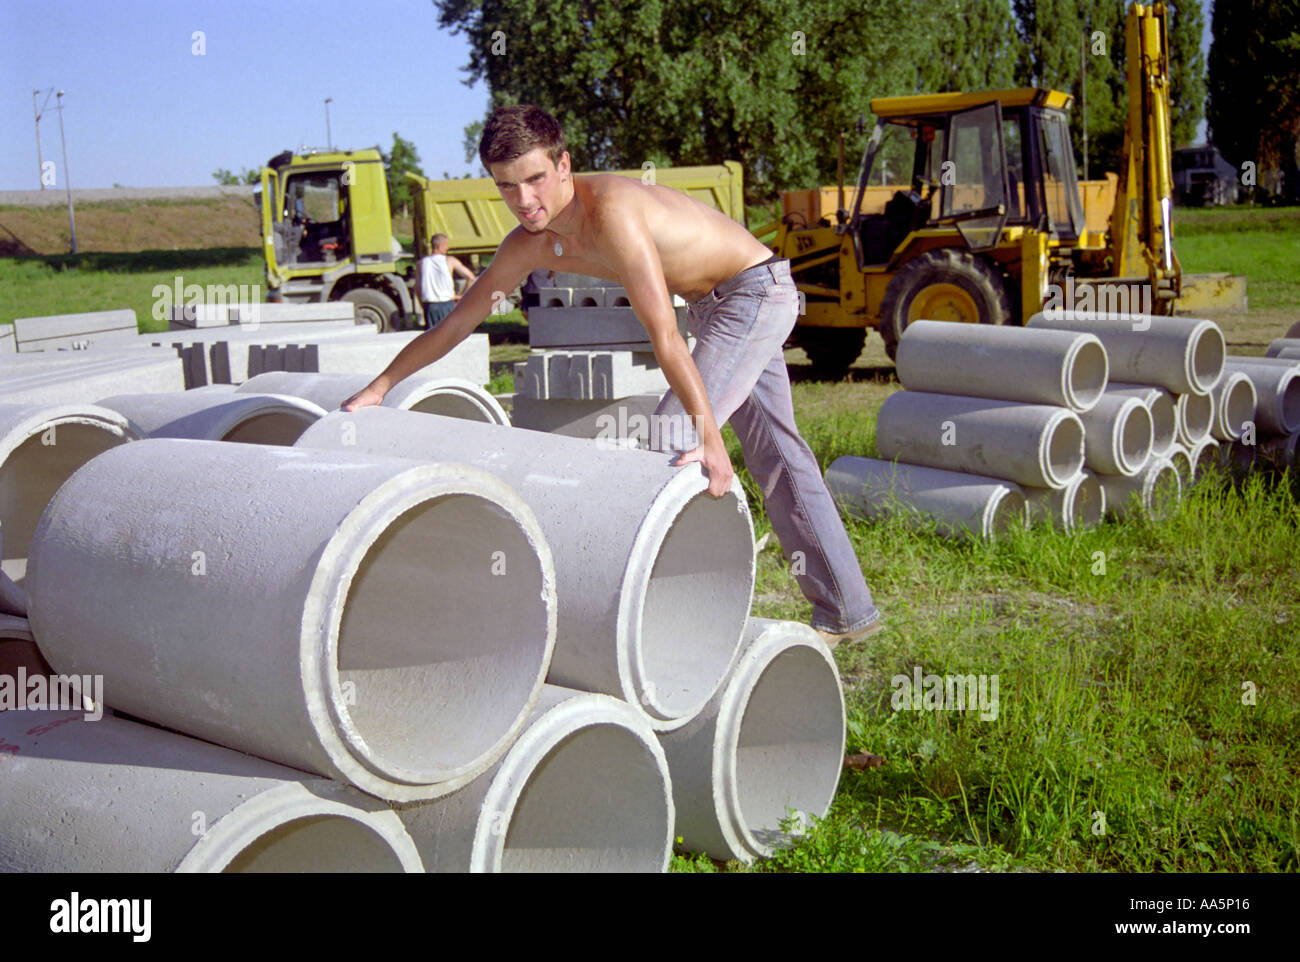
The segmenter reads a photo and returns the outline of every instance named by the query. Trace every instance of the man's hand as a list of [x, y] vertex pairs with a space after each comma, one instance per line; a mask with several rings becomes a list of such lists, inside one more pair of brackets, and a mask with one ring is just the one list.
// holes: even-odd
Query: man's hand
[[340, 410], [350, 412], [366, 406], [380, 405], [384, 399], [386, 392], [378, 389], [372, 381], [372, 383], [343, 402]]
[[734, 475], [734, 471], [720, 434], [716, 434], [714, 440], [704, 442], [699, 446], [683, 454], [673, 463], [675, 467], [698, 461], [705, 469], [709, 480], [708, 494], [718, 499], [726, 494], [730, 488]]

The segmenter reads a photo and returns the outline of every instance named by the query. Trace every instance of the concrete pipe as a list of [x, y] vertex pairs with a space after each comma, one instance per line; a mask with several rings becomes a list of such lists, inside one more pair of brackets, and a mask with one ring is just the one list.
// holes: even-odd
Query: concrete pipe
[[752, 521], [738, 480], [720, 500], [707, 495], [707, 479], [698, 464], [672, 468], [668, 457], [658, 452], [614, 449], [595, 441], [371, 407], [352, 412], [334, 412], [306, 431], [297, 446], [464, 461], [494, 473], [512, 486], [535, 512], [555, 556], [559, 612], [558, 638], [548, 682], [567, 687], [613, 695], [644, 711], [656, 731], [676, 727], [700, 710], [722, 681], [738, 647], [752, 598], [755, 568]]
[[641, 714], [615, 698], [547, 685], [522, 735], [495, 767], [455, 794], [436, 801], [396, 807], [429, 872], [663, 872], [669, 863], [674, 827], [674, 808], [665, 753]]
[[1024, 496], [1016, 484], [1000, 479], [888, 461], [843, 455], [828, 467], [825, 477], [827, 487], [842, 510], [858, 516], [875, 519], [901, 512], [935, 524], [940, 532], [950, 537], [975, 537], [989, 539], [1014, 527], [1024, 527], [1026, 518]]
[[1275, 338], [1266, 349], [1266, 356], [1270, 358], [1280, 358], [1288, 360], [1300, 357], [1300, 338], [1295, 337]]
[[175, 438], [271, 445], [290, 446], [304, 430], [327, 413], [320, 406], [297, 397], [272, 394], [236, 395], [230, 392], [185, 391], [164, 394], [119, 395], [102, 399], [99, 404], [122, 414], [149, 436], [155, 438]]
[[904, 390], [888, 396], [878, 413], [876, 424], [877, 452], [882, 459], [903, 461], [924, 466], [973, 473], [1040, 487], [1061, 488], [1082, 468], [1084, 457], [1084, 428], [1079, 416], [1064, 408]]
[[543, 682], [556, 634], [554, 568], [544, 536], [528, 507], [503, 482], [465, 464], [428, 464], [353, 454], [214, 442], [151, 439], [109, 451], [78, 471], [56, 494], [35, 532], [28, 590], [32, 629], [46, 657], [59, 672], [103, 675], [112, 706], [150, 721], [310, 772], [345, 780], [379, 797], [402, 801], [438, 797], [466, 784], [499, 758], [519, 733]]
[[1210, 434], [1217, 440], [1228, 442], [1238, 440], [1242, 436], [1246, 422], [1254, 422], [1257, 403], [1254, 385], [1248, 376], [1239, 371], [1227, 370], [1211, 393], [1213, 404], [1213, 416]]
[[1064, 489], [1030, 488], [1023, 489], [1030, 523], [1045, 521], [1070, 533], [1097, 525], [1104, 519], [1106, 506], [1104, 490], [1096, 475], [1088, 471], [1080, 471]]
[[920, 320], [909, 323], [899, 344], [896, 365], [900, 381], [907, 390], [1061, 406], [1079, 413], [1090, 408], [1100, 397], [1108, 378], [1107, 355], [1098, 338], [1088, 333], [977, 324], [954, 326], [946, 322]]
[[833, 801], [843, 763], [845, 740], [845, 708], [839, 675], [830, 650], [807, 625], [752, 618], [746, 629], [743, 651], [727, 682], [696, 719], [679, 731], [659, 736], [668, 758], [677, 817], [676, 832], [686, 850], [746, 862], [765, 857], [793, 840], [781, 823], [792, 818], [796, 834], [811, 816], [823, 817]]
[[1181, 497], [1182, 487], [1177, 469], [1169, 457], [1151, 457], [1146, 467], [1136, 476], [1100, 475], [1099, 479], [1105, 492], [1107, 511], [1111, 516], [1122, 519], [1137, 515], [1160, 521], [1175, 510]]
[[[509, 418], [494, 397], [482, 388], [466, 380], [416, 375], [405, 379], [390, 391], [383, 402], [384, 407], [496, 424], [509, 425]], [[344, 401], [367, 386], [374, 379], [367, 375], [284, 372], [267, 372], [251, 378], [238, 388], [238, 392], [267, 392], [292, 395], [313, 401], [327, 411], [337, 410]]]
[[1255, 422], [1259, 433], [1269, 435], [1288, 435], [1300, 430], [1300, 364], [1290, 365], [1280, 359], [1248, 358], [1232, 357], [1227, 363], [1228, 372], [1245, 374], [1250, 380], [1256, 392]]
[[1294, 433], [1287, 436], [1281, 436], [1270, 438], [1259, 445], [1259, 456], [1265, 459], [1278, 471], [1284, 470], [1295, 465], [1297, 456], [1297, 446], [1300, 441], [1300, 433]]
[[117, 412], [93, 405], [36, 406], [0, 404], [0, 522], [4, 530], [3, 553], [0, 569], [22, 588], [25, 583], [30, 536], [50, 499], [68, 477], [83, 464], [111, 448], [139, 439], [143, 435]]
[[1212, 437], [1206, 436], [1197, 441], [1187, 452], [1192, 465], [1191, 477], [1193, 482], [1200, 480], [1207, 470], [1219, 463], [1221, 456], [1221, 449], [1225, 447]]
[[1185, 488], [1194, 481], [1195, 466], [1187, 449], [1180, 444], [1176, 443], [1163, 455], [1171, 461], [1178, 472], [1181, 484]]
[[1285, 338], [1290, 339], [1300, 339], [1300, 322], [1295, 322], [1288, 330], [1285, 335]]
[[10, 754], [0, 754], [0, 872], [419, 872], [422, 866], [413, 842], [389, 807], [352, 789], [231, 750], [109, 714], [90, 722], [78, 711], [15, 711], [0, 714], [0, 739]]
[[25, 619], [27, 614], [27, 601], [26, 592], [21, 588], [7, 575], [0, 571], [0, 614], [18, 616]]
[[1130, 476], [1136, 475], [1146, 463], [1152, 452], [1153, 438], [1153, 419], [1143, 398], [1119, 394], [1106, 393], [1092, 409], [1080, 415], [1085, 431], [1085, 463], [1089, 469], [1099, 474]]
[[1177, 415], [1174, 395], [1166, 389], [1157, 386], [1115, 382], [1107, 385], [1106, 392], [1124, 396], [1139, 397], [1146, 405], [1152, 421], [1152, 444], [1151, 453], [1158, 455], [1167, 453], [1177, 441]]
[[[50, 669], [35, 644], [30, 628], [30, 624], [26, 618], [13, 615], [0, 614], [0, 679], [17, 679], [20, 667], [28, 677], [39, 674], [49, 675]], [[11, 706], [5, 700], [0, 700], [0, 712]]]
[[1067, 312], [1036, 313], [1026, 323], [1025, 327], [1093, 333], [1100, 339], [1107, 353], [1111, 379], [1122, 382], [1159, 385], [1176, 394], [1206, 394], [1216, 382], [1222, 370], [1226, 349], [1222, 331], [1213, 321], [1172, 316], [1153, 316], [1133, 314], [1098, 314]]
[[1213, 426], [1215, 409], [1213, 396], [1209, 394], [1182, 394], [1175, 397], [1175, 411], [1177, 416], [1178, 442], [1190, 449], [1202, 440], [1208, 437]]

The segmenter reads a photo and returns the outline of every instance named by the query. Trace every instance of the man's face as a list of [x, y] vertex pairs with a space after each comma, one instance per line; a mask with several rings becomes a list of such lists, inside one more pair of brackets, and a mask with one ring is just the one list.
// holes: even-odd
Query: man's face
[[539, 147], [510, 161], [491, 164], [490, 172], [502, 197], [525, 229], [534, 233], [543, 230], [560, 211], [566, 200], [563, 184], [569, 178], [570, 158], [566, 151], [562, 156], [558, 166], [551, 162], [544, 149]]

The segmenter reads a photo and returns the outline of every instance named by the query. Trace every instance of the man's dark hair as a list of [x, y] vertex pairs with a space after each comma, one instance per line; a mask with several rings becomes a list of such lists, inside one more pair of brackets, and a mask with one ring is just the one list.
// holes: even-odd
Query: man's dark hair
[[484, 127], [479, 146], [479, 156], [484, 168], [490, 172], [490, 164], [510, 161], [538, 147], [545, 149], [553, 164], [557, 165], [566, 149], [563, 132], [557, 120], [544, 110], [531, 104], [496, 108]]

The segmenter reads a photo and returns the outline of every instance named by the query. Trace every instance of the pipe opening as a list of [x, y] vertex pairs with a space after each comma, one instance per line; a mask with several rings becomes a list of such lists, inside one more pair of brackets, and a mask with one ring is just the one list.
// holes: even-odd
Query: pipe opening
[[1046, 440], [1049, 474], [1048, 480], [1062, 481], [1076, 474], [1082, 469], [1084, 457], [1084, 434], [1082, 425], [1077, 417], [1062, 417], [1048, 428], [1048, 436]]
[[1148, 410], [1152, 424], [1152, 451], [1161, 454], [1167, 453], [1177, 440], [1177, 415], [1174, 404], [1169, 395], [1162, 392], [1148, 397]]
[[21, 586], [25, 577], [31, 537], [44, 510], [62, 484], [85, 463], [128, 440], [123, 436], [90, 424], [55, 422], [22, 441], [0, 466], [0, 516], [3, 520], [3, 572]]
[[222, 436], [222, 441], [279, 446], [292, 446], [301, 434], [318, 419], [304, 412], [287, 411], [279, 411], [258, 414], [241, 421]]
[[358, 820], [340, 815], [320, 815], [295, 819], [276, 826], [262, 835], [241, 851], [221, 870], [225, 873], [267, 873], [404, 872], [402, 864], [392, 846], [375, 831]]
[[1208, 435], [1210, 431], [1213, 413], [1213, 401], [1209, 395], [1184, 394], [1179, 396], [1178, 406], [1181, 412], [1184, 433], [1190, 441], [1196, 441]]
[[557, 743], [528, 775], [513, 809], [503, 847], [500, 870], [510, 872], [661, 872], [669, 833], [669, 812], [661, 769], [644, 742], [631, 731], [619, 725], [599, 724], [583, 728]]
[[750, 693], [743, 712], [735, 748], [737, 793], [743, 826], [759, 845], [770, 850], [791, 840], [779, 825], [791, 812], [823, 816], [833, 797], [841, 773], [843, 729], [842, 697], [833, 672], [816, 649], [799, 644], [780, 653], [764, 669]]
[[1069, 494], [1069, 507], [1073, 530], [1095, 526], [1103, 520], [1105, 508], [1105, 493], [1100, 482], [1093, 475], [1083, 475]]
[[1281, 416], [1282, 426], [1285, 431], [1293, 431], [1300, 427], [1300, 378], [1293, 375], [1285, 377], [1278, 406]]
[[692, 497], [673, 520], [659, 547], [639, 608], [639, 644], [633, 645], [643, 667], [646, 686], [642, 701], [668, 718], [679, 718], [697, 712], [721, 683], [737, 647], [748, 613], [753, 587], [753, 539], [748, 517], [732, 491], [724, 496], [720, 505], [703, 491]]
[[1082, 408], [1091, 408], [1100, 398], [1106, 386], [1108, 378], [1108, 360], [1103, 346], [1099, 343], [1092, 341], [1082, 343], [1071, 362], [1066, 367], [1066, 397], [1074, 399]]
[[445, 780], [463, 773], [506, 735], [527, 707], [540, 681], [549, 633], [543, 570], [537, 552], [517, 520], [493, 502], [473, 494], [452, 494], [434, 498], [404, 512], [369, 546], [352, 579], [338, 632], [337, 678], [344, 696], [342, 708], [361, 737], [367, 763], [382, 769], [392, 778], [421, 784]]
[[487, 415], [482, 406], [466, 395], [446, 391], [428, 395], [410, 406], [409, 410], [417, 412], [486, 423], [495, 423]]
[[1149, 482], [1148, 510], [1152, 518], [1158, 520], [1168, 517], [1176, 510], [1181, 497], [1181, 486], [1177, 471], [1169, 461], [1162, 461], [1152, 469], [1152, 476]]
[[1024, 528], [1026, 513], [1026, 503], [1022, 493], [1006, 488], [1000, 497], [996, 498], [987, 528], [989, 535], [995, 537], [1017, 528]]
[[1223, 410], [1220, 417], [1220, 425], [1222, 432], [1232, 441], [1242, 436], [1245, 422], [1254, 420], [1256, 412], [1256, 397], [1253, 384], [1248, 377], [1238, 374], [1230, 374], [1228, 384], [1220, 395], [1220, 400]]
[[1207, 324], [1198, 329], [1194, 335], [1190, 351], [1190, 369], [1189, 373], [1192, 384], [1201, 392], [1206, 392], [1222, 373], [1225, 357], [1225, 343], [1216, 326]]
[[1131, 471], [1139, 470], [1150, 455], [1152, 447], [1152, 423], [1147, 407], [1140, 403], [1127, 408], [1120, 416], [1117, 451], [1119, 464]]

